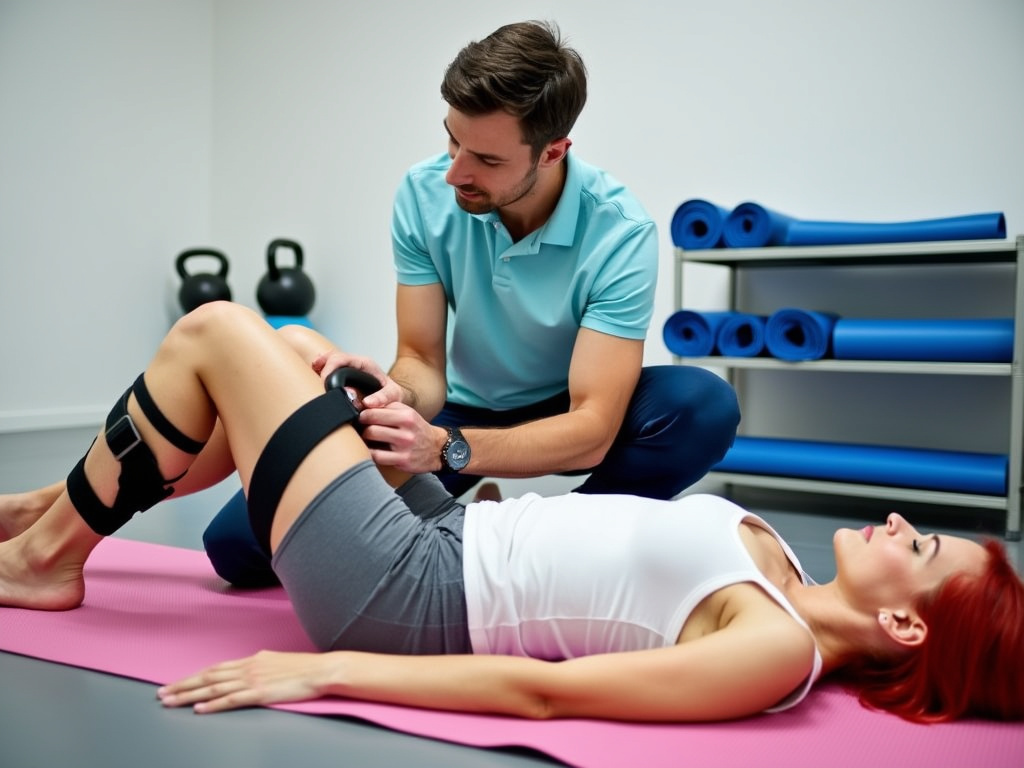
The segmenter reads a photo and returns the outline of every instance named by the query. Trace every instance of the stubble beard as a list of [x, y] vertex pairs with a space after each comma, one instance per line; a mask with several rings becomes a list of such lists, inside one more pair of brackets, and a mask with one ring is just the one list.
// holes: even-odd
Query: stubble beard
[[457, 187], [454, 193], [457, 204], [465, 211], [472, 214], [486, 214], [507, 206], [519, 201], [531, 193], [536, 185], [538, 176], [538, 164], [534, 163], [523, 179], [504, 195], [496, 199], [485, 193], [479, 200], [467, 200], [458, 194], [459, 188], [471, 193], [482, 193], [480, 189], [470, 186]]

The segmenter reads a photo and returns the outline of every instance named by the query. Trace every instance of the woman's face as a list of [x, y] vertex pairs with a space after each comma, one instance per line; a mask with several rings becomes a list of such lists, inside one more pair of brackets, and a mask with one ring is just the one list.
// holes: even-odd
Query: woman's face
[[933, 534], [921, 534], [899, 514], [891, 513], [883, 526], [868, 526], [860, 530], [842, 529], [836, 532], [833, 542], [837, 567], [837, 582], [851, 604], [868, 612], [913, 605], [920, 597], [931, 592], [950, 575], [959, 571], [981, 573], [988, 555], [979, 543], [961, 537]]

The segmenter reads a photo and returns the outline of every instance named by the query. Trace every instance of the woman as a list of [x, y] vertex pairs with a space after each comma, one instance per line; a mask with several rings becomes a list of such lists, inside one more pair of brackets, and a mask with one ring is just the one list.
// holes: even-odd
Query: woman
[[68, 477], [67, 488], [33, 523], [0, 521], [13, 537], [0, 543], [0, 603], [49, 610], [73, 609], [84, 597], [83, 565], [95, 545], [134, 515], [170, 493], [200, 455], [205, 481], [214, 479], [202, 445], [216, 429], [225, 437], [248, 498], [254, 533], [273, 555], [273, 563], [307, 632], [325, 654], [264, 653], [211, 668], [158, 690], [162, 703], [207, 712], [333, 695], [451, 710], [490, 712], [536, 718], [579, 717], [656, 721], [720, 720], [792, 707], [822, 676], [848, 668], [867, 678], [863, 701], [920, 721], [975, 715], [1018, 719], [1024, 716], [1024, 587], [998, 544], [920, 534], [895, 513], [881, 526], [836, 533], [837, 579], [817, 586], [803, 574], [794, 555], [765, 522], [723, 499], [701, 495], [668, 502], [622, 496], [527, 497], [461, 507], [432, 476], [381, 476], [355, 428], [359, 416], [324, 356], [310, 365], [254, 313], [231, 303], [204, 305], [176, 323], [143, 375], [114, 407], [100, 436]]

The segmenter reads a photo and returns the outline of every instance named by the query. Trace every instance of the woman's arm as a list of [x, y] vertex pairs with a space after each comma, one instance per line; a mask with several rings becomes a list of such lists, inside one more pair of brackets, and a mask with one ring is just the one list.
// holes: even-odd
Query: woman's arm
[[337, 696], [433, 709], [502, 714], [537, 719], [567, 717], [674, 722], [731, 719], [757, 713], [775, 704], [804, 681], [812, 668], [813, 644], [808, 633], [789, 619], [772, 616], [767, 624], [756, 620], [733, 620], [729, 627], [681, 645], [654, 650], [596, 655], [562, 662], [549, 662], [526, 658], [484, 655], [432, 656], [397, 656], [351, 652], [300, 654], [264, 652], [245, 659], [222, 664], [162, 689], [158, 694], [166, 707], [194, 704], [197, 712], [209, 712], [328, 696]]

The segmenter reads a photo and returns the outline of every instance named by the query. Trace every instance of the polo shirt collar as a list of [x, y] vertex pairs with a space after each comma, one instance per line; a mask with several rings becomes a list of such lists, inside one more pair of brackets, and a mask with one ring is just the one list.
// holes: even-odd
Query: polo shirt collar
[[[583, 175], [578, 162], [569, 151], [566, 155], [566, 175], [561, 196], [550, 218], [539, 230], [526, 237], [518, 245], [528, 244], [529, 249], [536, 253], [541, 243], [559, 246], [569, 246], [573, 244], [580, 212]], [[484, 214], [472, 214], [477, 218], [491, 224], [500, 223], [500, 215], [495, 211]]]

